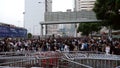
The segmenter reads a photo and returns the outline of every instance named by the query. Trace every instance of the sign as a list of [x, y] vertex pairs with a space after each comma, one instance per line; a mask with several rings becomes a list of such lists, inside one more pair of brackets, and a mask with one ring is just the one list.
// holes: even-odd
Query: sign
[[26, 37], [27, 35], [27, 30], [22, 28], [13, 27], [7, 26], [0, 26], [0, 37]]

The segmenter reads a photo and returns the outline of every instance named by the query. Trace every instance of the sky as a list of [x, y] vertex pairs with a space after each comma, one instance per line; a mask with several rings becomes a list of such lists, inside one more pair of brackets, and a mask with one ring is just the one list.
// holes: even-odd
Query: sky
[[[25, 5], [24, 0], [0, 0], [0, 22], [10, 24], [12, 24], [16, 26], [23, 27], [24, 25], [23, 26], [24, 20], [24, 16], [23, 12], [25, 11], [24, 8], [24, 3]], [[68, 9], [73, 9], [73, 0], [53, 0], [52, 2], [53, 6], [52, 5], [53, 8], [54, 13], [56, 11], [66, 11]]]

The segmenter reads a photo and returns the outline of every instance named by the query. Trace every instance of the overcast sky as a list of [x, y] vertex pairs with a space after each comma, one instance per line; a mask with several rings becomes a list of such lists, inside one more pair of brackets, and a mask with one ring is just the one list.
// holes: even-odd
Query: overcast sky
[[74, 2], [73, 4], [74, 0], [53, 0], [53, 11], [66, 11], [66, 9], [73, 9], [73, 8]]
[[[11, 24], [18, 26], [23, 27], [23, 19], [24, 21], [23, 17], [24, 18], [23, 14], [24, 10], [24, 0], [0, 0], [0, 22]], [[73, 9], [73, 0], [53, 0], [52, 4], [53, 2], [53, 11], [66, 11], [66, 9]]]

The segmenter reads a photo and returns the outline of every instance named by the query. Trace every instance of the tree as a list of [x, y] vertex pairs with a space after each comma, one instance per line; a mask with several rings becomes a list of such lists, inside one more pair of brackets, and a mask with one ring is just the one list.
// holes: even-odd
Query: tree
[[101, 28], [100, 24], [98, 23], [80, 23], [78, 28], [77, 31], [78, 32], [82, 32], [82, 35], [87, 35], [87, 36], [94, 31], [96, 31], [96, 32], [100, 30]]
[[101, 23], [106, 26], [112, 26], [114, 30], [115, 29], [120, 29], [119, 24], [120, 26], [120, 0], [96, 0], [93, 10], [96, 14], [97, 19], [99, 20], [103, 20], [105, 22]]
[[32, 34], [31, 33], [27, 33], [29, 34], [27, 35], [30, 40], [32, 38]]

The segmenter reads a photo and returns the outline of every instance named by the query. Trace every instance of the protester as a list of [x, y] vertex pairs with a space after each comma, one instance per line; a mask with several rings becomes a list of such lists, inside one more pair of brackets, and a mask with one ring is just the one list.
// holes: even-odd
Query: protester
[[17, 40], [11, 39], [6, 39], [6, 38], [2, 40], [0, 40], [0, 52], [4, 52], [17, 51], [63, 51], [67, 52], [72, 51], [93, 51], [102, 52], [106, 52], [106, 54], [113, 54], [120, 55], [120, 39], [112, 39], [112, 41], [108, 41], [108, 39], [92, 39], [88, 37], [86, 38], [87, 37], [83, 38], [85, 37], [78, 38], [70, 37], [64, 37], [66, 38], [58, 37], [60, 38], [56, 38], [40, 39], [26, 39], [22, 40], [18, 39], [19, 40], [15, 39]]

